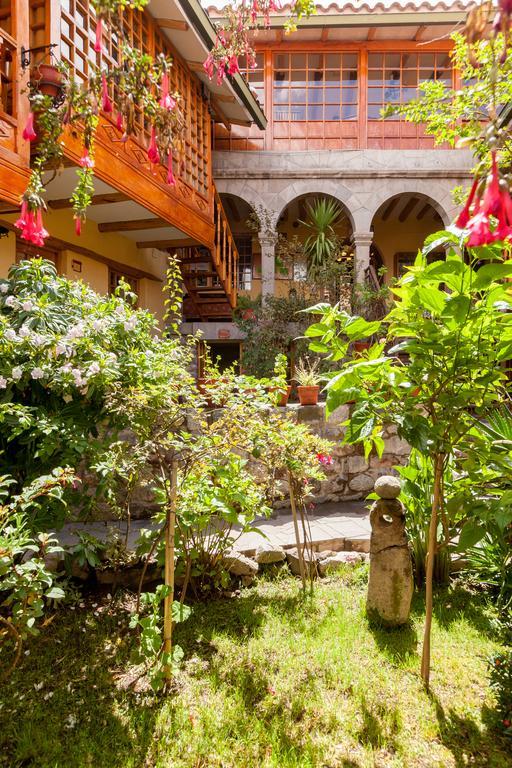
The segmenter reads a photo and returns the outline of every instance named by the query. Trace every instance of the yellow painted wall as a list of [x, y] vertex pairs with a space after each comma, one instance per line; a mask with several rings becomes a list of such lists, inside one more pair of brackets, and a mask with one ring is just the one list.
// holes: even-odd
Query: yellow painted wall
[[388, 281], [395, 276], [394, 269], [394, 257], [397, 252], [412, 252], [416, 253], [423, 244], [427, 236], [443, 228], [441, 221], [428, 213], [424, 218], [419, 221], [413, 216], [402, 222], [392, 217], [387, 221], [377, 220], [374, 225], [374, 242], [381, 254], [387, 271], [384, 279]]
[[[72, 250], [73, 244], [90, 250], [119, 264], [120, 272], [123, 264], [156, 276], [157, 280], [145, 278], [139, 280], [139, 305], [152, 311], [162, 323], [164, 312], [164, 301], [163, 288], [166, 274], [167, 260], [166, 254], [155, 249], [137, 249], [134, 241], [115, 233], [100, 233], [96, 223], [89, 219], [84, 223], [80, 237], [75, 234], [73, 217], [69, 210], [49, 210], [44, 217], [45, 226], [52, 236], [70, 244], [69, 248], [60, 252], [59, 263], [59, 271], [72, 279], [81, 279], [99, 293], [104, 294], [109, 291], [109, 266], [101, 262]], [[16, 236], [11, 232], [8, 238], [0, 238], [0, 276], [5, 277], [16, 256]], [[81, 271], [75, 271], [72, 266], [73, 261], [80, 262]], [[6, 220], [15, 221], [16, 215], [5, 216]]]

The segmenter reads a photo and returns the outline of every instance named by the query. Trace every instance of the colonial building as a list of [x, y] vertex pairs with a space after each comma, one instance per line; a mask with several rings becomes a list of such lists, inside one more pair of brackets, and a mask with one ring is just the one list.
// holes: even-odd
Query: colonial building
[[[341, 234], [352, 246], [357, 277], [361, 280], [385, 268], [385, 281], [401, 273], [427, 235], [451, 221], [454, 211], [450, 190], [468, 180], [472, 159], [469, 151], [436, 146], [423, 128], [396, 118], [382, 120], [380, 111], [386, 103], [404, 103], [416, 97], [420, 81], [438, 79], [456, 87], [462, 83], [450, 60], [451, 33], [463, 24], [470, 0], [353, 0], [347, 3], [318, 3], [316, 14], [300, 22], [298, 31], [288, 36], [283, 32], [287, 8], [271, 17], [271, 26], [256, 33], [257, 66], [243, 75], [227, 76], [220, 85], [207, 79], [202, 64], [216, 36], [212, 21], [222, 19], [224, 0], [162, 0], [151, 0], [144, 11], [125, 10], [124, 33], [132, 45], [152, 54], [162, 52], [173, 57], [172, 84], [183, 95], [186, 129], [184, 156], [178, 167], [176, 188], [165, 183], [165, 168], [153, 170], [146, 155], [148, 138], [142, 123], [138, 137], [124, 142], [109, 115], [102, 115], [98, 134], [95, 190], [87, 222], [80, 237], [75, 236], [69, 201], [80, 148], [70, 131], [64, 133], [66, 167], [48, 183], [46, 226], [50, 233], [45, 249], [31, 247], [18, 238], [13, 225], [29, 172], [30, 148], [21, 135], [29, 105], [23, 93], [35, 61], [41, 58], [66, 60], [77, 78], [87, 78], [90, 66], [117, 62], [119, 39], [107, 27], [101, 54], [93, 50], [95, 19], [87, 0], [0, 0], [0, 272], [4, 276], [11, 263], [37, 252], [53, 260], [62, 273], [86, 280], [99, 292], [112, 291], [123, 276], [138, 292], [139, 302], [163, 318], [163, 288], [168, 254], [177, 252], [181, 258], [185, 292], [183, 332], [200, 328], [208, 341], [222, 345], [228, 359], [239, 355], [240, 332], [230, 319], [238, 295], [286, 295], [300, 272], [275, 270], [275, 234], [304, 236], [302, 223], [307, 202], [321, 195], [337, 200], [342, 209]], [[264, 221], [257, 232], [247, 224], [253, 211]]]
[[144, 11], [125, 9], [123, 16], [123, 32], [129, 44], [153, 56], [162, 53], [173, 59], [170, 86], [182, 95], [185, 124], [184, 151], [176, 170], [176, 187], [168, 186], [164, 167], [153, 169], [147, 157], [148, 132], [142, 121], [137, 138], [123, 142], [111, 116], [102, 114], [95, 149], [95, 188], [88, 219], [79, 237], [75, 234], [70, 199], [75, 179], [75, 170], [83, 148], [70, 131], [63, 132], [65, 168], [58, 173], [48, 172], [45, 225], [50, 234], [43, 248], [31, 246], [18, 237], [13, 224], [19, 213], [20, 197], [28, 182], [31, 144], [21, 138], [29, 107], [24, 91], [35, 67], [41, 62], [52, 65], [60, 59], [68, 63], [76, 79], [87, 79], [91, 66], [114, 65], [118, 59], [120, 41], [114, 30], [104, 27], [102, 53], [94, 51], [96, 18], [87, 0], [0, 0], [0, 275], [5, 276], [11, 264], [24, 257], [39, 254], [54, 261], [59, 271], [73, 278], [86, 280], [98, 292], [106, 293], [114, 289], [122, 276], [138, 292], [139, 304], [152, 310], [162, 320], [164, 312], [163, 288], [169, 250], [194, 244], [211, 267], [206, 271], [215, 276], [214, 285], [195, 299], [195, 285], [186, 279], [189, 301], [204, 314], [210, 301], [222, 306], [226, 317], [236, 303], [237, 254], [224, 211], [214, 185], [212, 169], [213, 125], [220, 120], [227, 130], [233, 125], [266, 127], [264, 114], [241, 74], [225, 80], [220, 86], [206, 78], [202, 64], [215, 38], [214, 26], [196, 1], [150, 0]]
[[[246, 74], [268, 120], [267, 128], [215, 125], [213, 168], [216, 185], [240, 250], [239, 279], [240, 293], [286, 295], [295, 275], [275, 271], [275, 232], [302, 237], [305, 202], [322, 194], [337, 200], [344, 212], [343, 233], [353, 243], [357, 274], [362, 277], [370, 265], [386, 268], [384, 280], [399, 275], [405, 264], [410, 263], [426, 236], [448, 224], [455, 212], [450, 190], [468, 182], [472, 159], [469, 151], [436, 146], [422, 127], [399, 119], [381, 119], [381, 108], [388, 103], [403, 103], [417, 97], [419, 82], [438, 78], [455, 87], [461, 86], [460, 75], [452, 66], [449, 54], [453, 44], [450, 35], [463, 24], [470, 0], [354, 0], [338, 4], [326, 1], [317, 4], [317, 14], [301, 22], [298, 31], [288, 36], [283, 32], [286, 14], [272, 16], [270, 28], [256, 34], [257, 67]], [[239, 345], [240, 331], [235, 325], [198, 316], [186, 328], [200, 328], [219, 352], [219, 337], [227, 349]], [[246, 225], [251, 209], [267, 212], [258, 237]], [[205, 0], [210, 18], [222, 17], [223, 0]]]

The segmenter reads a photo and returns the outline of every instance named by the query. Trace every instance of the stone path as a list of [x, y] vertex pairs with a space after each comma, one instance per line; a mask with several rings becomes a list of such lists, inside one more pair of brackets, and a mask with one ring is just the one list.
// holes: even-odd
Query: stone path
[[[309, 516], [311, 536], [315, 551], [369, 551], [370, 529], [368, 514], [365, 502], [320, 503]], [[265, 534], [270, 542], [281, 545], [285, 549], [295, 547], [295, 537], [292, 517], [290, 512], [282, 510], [273, 518], [257, 518], [255, 525], [261, 533]], [[117, 528], [124, 536], [126, 532], [126, 522], [111, 521], [107, 523], [68, 523], [57, 535], [60, 542], [65, 547], [73, 545], [77, 540], [76, 531], [84, 531], [104, 541], [110, 529]], [[252, 532], [240, 535], [234, 546], [236, 550], [251, 556], [260, 542], [264, 540], [260, 534]], [[128, 538], [128, 548], [133, 549], [142, 528], [151, 528], [151, 523], [146, 520], [137, 520], [132, 522], [131, 529]]]

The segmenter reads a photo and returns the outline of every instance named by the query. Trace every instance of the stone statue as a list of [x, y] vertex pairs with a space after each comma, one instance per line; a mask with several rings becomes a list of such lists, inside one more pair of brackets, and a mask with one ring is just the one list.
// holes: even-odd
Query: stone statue
[[377, 479], [374, 490], [380, 498], [374, 502], [370, 512], [370, 521], [372, 530], [370, 548], [370, 569], [367, 600], [367, 613], [370, 618], [375, 618], [389, 626], [399, 626], [408, 622], [413, 591], [413, 577], [412, 564], [405, 529], [405, 509], [398, 498], [401, 488], [399, 479], [392, 476], [384, 476]]

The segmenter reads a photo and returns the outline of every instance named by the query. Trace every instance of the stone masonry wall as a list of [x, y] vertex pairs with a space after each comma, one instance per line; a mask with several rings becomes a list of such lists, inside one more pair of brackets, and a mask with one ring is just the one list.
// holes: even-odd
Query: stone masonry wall
[[[341, 406], [326, 420], [325, 413], [325, 402], [314, 406], [289, 405], [286, 410], [288, 417], [298, 422], [306, 424], [315, 433], [333, 442], [334, 446], [331, 452], [333, 465], [325, 467], [326, 479], [315, 488], [315, 503], [358, 500], [364, 499], [373, 489], [375, 480], [382, 475], [397, 474], [392, 468], [397, 465], [407, 464], [410, 449], [409, 445], [397, 436], [395, 427], [387, 426], [384, 433], [385, 449], [381, 459], [372, 454], [367, 462], [362, 445], [342, 445], [344, 429], [341, 425], [349, 418], [350, 405]], [[287, 485], [283, 480], [282, 489], [284, 496], [283, 500], [277, 503], [276, 508], [289, 506], [287, 495]]]

